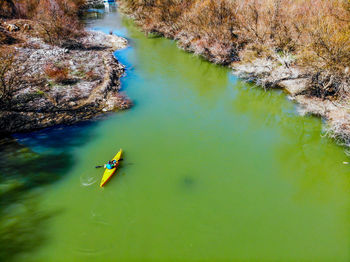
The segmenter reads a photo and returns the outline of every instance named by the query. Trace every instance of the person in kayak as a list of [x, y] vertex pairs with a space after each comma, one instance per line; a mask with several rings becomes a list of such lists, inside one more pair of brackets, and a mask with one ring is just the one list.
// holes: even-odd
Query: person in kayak
[[107, 161], [109, 162], [105, 165], [105, 168], [110, 169], [111, 169], [115, 168], [117, 161], [115, 160], [111, 161]]

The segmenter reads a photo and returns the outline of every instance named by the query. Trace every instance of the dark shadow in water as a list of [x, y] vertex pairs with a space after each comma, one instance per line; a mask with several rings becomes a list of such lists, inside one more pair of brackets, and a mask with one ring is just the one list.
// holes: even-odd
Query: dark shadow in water
[[0, 248], [0, 261], [10, 261], [14, 260], [16, 256], [39, 247], [41, 243], [45, 240], [45, 231], [47, 219], [55, 214], [40, 211], [39, 203], [40, 195], [38, 192], [34, 194], [32, 189], [56, 181], [64, 175], [72, 165], [72, 160], [69, 154], [62, 153], [55, 155], [35, 153], [28, 148], [21, 145], [12, 139], [5, 139], [0, 142]]
[[29, 252], [39, 247], [41, 243], [46, 240], [46, 235], [45, 233], [48, 221], [55, 213], [51, 212], [44, 212], [40, 211], [39, 202], [39, 195], [31, 193], [33, 194], [27, 194], [26, 199], [19, 204], [14, 204], [6, 206], [1, 206], [0, 213], [0, 261], [14, 261], [17, 256], [27, 252]]
[[29, 133], [22, 133], [14, 135], [18, 143], [28, 147], [36, 152], [51, 151], [56, 154], [63, 152], [67, 152], [67, 149], [83, 145], [93, 138], [94, 134], [90, 131], [93, 131], [97, 125], [97, 120], [101, 120], [109, 114], [96, 118], [92, 121], [87, 121], [83, 122], [73, 125], [69, 126], [61, 125], [44, 129], [37, 131]]
[[196, 182], [194, 178], [189, 176], [186, 176], [182, 178], [181, 183], [181, 187], [185, 188], [186, 189], [191, 189], [195, 186]]
[[67, 174], [74, 164], [74, 159], [71, 153], [73, 148], [82, 145], [92, 139], [94, 127], [97, 123], [92, 121], [72, 126], [63, 126], [41, 130], [36, 132], [23, 134], [17, 134], [14, 136], [17, 140], [9, 138], [0, 140], [0, 261], [9, 261], [14, 260], [17, 255], [32, 251], [40, 246], [45, 240], [45, 225], [47, 221], [55, 213], [43, 213], [40, 209], [39, 203], [41, 195], [37, 189], [43, 186], [56, 182]]

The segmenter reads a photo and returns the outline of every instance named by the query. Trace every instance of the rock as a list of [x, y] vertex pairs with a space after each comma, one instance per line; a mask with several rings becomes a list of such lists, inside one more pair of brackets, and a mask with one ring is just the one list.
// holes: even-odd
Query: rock
[[86, 6], [90, 8], [95, 7], [105, 6], [104, 5], [104, 1], [102, 0], [86, 0]]
[[293, 96], [298, 94], [305, 90], [306, 89], [308, 80], [306, 79], [293, 79], [289, 80], [286, 80], [279, 82], [280, 87], [284, 88], [287, 92]]
[[7, 24], [6, 29], [10, 32], [18, 31], [19, 30], [19, 26], [18, 28], [15, 24]]
[[[127, 40], [124, 38], [114, 35], [110, 35], [97, 31], [91, 31], [88, 36], [83, 39], [82, 38], [83, 43], [86, 48], [100, 49], [104, 46], [105, 47], [113, 49], [121, 49], [126, 47], [127, 45]], [[102, 42], [103, 46], [101, 46]]]
[[23, 26], [23, 30], [28, 31], [32, 28], [31, 27], [29, 24], [24, 24]]

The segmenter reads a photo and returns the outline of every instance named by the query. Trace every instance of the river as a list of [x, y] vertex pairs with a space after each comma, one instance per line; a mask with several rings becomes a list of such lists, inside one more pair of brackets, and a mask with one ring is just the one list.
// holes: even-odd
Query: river
[[[350, 261], [349, 181], [350, 167], [342, 162], [349, 161], [344, 150], [322, 135], [322, 121], [318, 118], [299, 115], [295, 104], [288, 100], [286, 94], [279, 90], [266, 91], [238, 79], [226, 68], [214, 65], [178, 49], [174, 41], [156, 37], [148, 38], [128, 19], [111, 8], [105, 13], [94, 13], [87, 22], [87, 28], [121, 35], [129, 39], [129, 47], [114, 54], [126, 67], [126, 74], [122, 80], [122, 87], [134, 103], [134, 107], [126, 111], [110, 114], [97, 120], [69, 127], [52, 128], [28, 134], [15, 135], [17, 140], [38, 154], [63, 152], [70, 158], [57, 181], [36, 188], [39, 205], [37, 212], [52, 214], [45, 221], [28, 229], [36, 233], [40, 230], [42, 235], [33, 247], [16, 257], [16, 261], [267, 261]], [[103, 188], [98, 187], [103, 170], [94, 168], [114, 156], [120, 147], [125, 151], [123, 163], [116, 176]]]

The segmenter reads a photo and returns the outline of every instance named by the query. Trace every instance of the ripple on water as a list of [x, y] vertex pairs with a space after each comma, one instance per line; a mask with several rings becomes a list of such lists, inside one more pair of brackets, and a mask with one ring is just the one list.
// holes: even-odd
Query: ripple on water
[[91, 210], [91, 219], [93, 223], [106, 226], [111, 226], [111, 223], [107, 222], [108, 221], [104, 219], [102, 214], [98, 214], [93, 210]]
[[76, 246], [72, 248], [72, 252], [83, 255], [89, 256], [94, 255], [98, 255], [102, 254], [112, 248], [110, 247], [112, 246], [105, 245], [105, 243], [95, 241], [95, 236], [94, 238], [90, 237], [95, 234], [91, 234], [90, 229], [89, 232], [81, 232], [78, 237], [79, 240], [78, 245], [80, 246]]
[[92, 185], [95, 184], [98, 180], [98, 178], [97, 177], [93, 177], [86, 175], [82, 175], [81, 174], [80, 179], [81, 186], [87, 187]]

